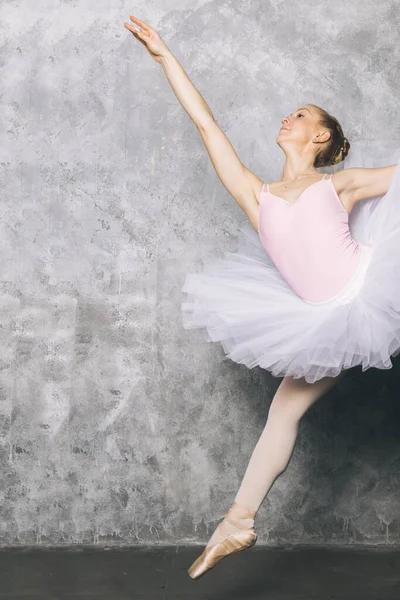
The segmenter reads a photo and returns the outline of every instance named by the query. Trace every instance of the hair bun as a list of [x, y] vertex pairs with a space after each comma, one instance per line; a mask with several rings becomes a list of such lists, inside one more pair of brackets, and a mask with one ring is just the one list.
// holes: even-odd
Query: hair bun
[[350, 143], [344, 134], [341, 126], [337, 119], [325, 110], [320, 107], [315, 107], [319, 110], [320, 117], [318, 125], [330, 132], [330, 137], [327, 142], [321, 149], [317, 149], [314, 161], [314, 167], [316, 168], [334, 165], [344, 160], [348, 154], [350, 147]]

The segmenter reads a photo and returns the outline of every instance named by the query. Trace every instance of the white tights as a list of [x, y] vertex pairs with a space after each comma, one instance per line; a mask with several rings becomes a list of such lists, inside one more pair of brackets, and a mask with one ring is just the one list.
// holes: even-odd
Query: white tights
[[[249, 527], [254, 526], [254, 519], [247, 514], [245, 510], [256, 513], [275, 480], [286, 468], [291, 458], [297, 437], [301, 418], [311, 406], [339, 381], [346, 371], [342, 371], [338, 377], [325, 377], [312, 384], [307, 383], [304, 378], [295, 379], [290, 376], [285, 377], [278, 388], [271, 403], [266, 424], [254, 449], [239, 489], [235, 498], [237, 505], [233, 505], [229, 511], [230, 518], [241, 522]], [[214, 544], [222, 537], [220, 530], [217, 528], [206, 546]], [[229, 524], [230, 532], [234, 532], [234, 526]], [[243, 511], [238, 507], [243, 507]]]

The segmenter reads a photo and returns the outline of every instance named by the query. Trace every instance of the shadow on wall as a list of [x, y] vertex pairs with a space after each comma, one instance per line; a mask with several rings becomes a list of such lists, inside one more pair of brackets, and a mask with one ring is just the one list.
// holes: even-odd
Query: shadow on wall
[[400, 493], [400, 356], [392, 358], [393, 367], [387, 370], [369, 369], [363, 372], [360, 367], [351, 368], [341, 381], [306, 413], [301, 424], [301, 435], [303, 439], [299, 451], [307, 465], [303, 472], [308, 480], [301, 498], [296, 496], [290, 499], [287, 511], [296, 519], [307, 514], [303, 524], [305, 537], [311, 537], [332, 543], [395, 544], [400, 543], [400, 506], [398, 500]]

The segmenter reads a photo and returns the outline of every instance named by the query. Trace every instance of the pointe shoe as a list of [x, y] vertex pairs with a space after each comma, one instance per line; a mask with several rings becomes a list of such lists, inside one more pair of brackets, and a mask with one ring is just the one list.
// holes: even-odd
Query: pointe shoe
[[[205, 548], [201, 555], [196, 559], [189, 569], [188, 573], [192, 579], [197, 579], [231, 553], [235, 553], [252, 547], [255, 543], [258, 537], [253, 528], [249, 528], [239, 522], [231, 520], [227, 515], [218, 526], [221, 532], [224, 536], [221, 540], [214, 544]], [[226, 526], [227, 522], [241, 530], [234, 533], [228, 533]], [[254, 518], [256, 513], [247, 511], [247, 516]]]

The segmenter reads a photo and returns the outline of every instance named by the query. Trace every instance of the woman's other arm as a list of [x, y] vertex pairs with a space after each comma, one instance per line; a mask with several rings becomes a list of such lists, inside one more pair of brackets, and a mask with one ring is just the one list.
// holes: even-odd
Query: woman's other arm
[[353, 204], [361, 200], [386, 194], [389, 188], [394, 175], [397, 164], [375, 168], [368, 168], [356, 167], [345, 169], [342, 172], [347, 175], [349, 187], [351, 191], [351, 196], [353, 200]]

